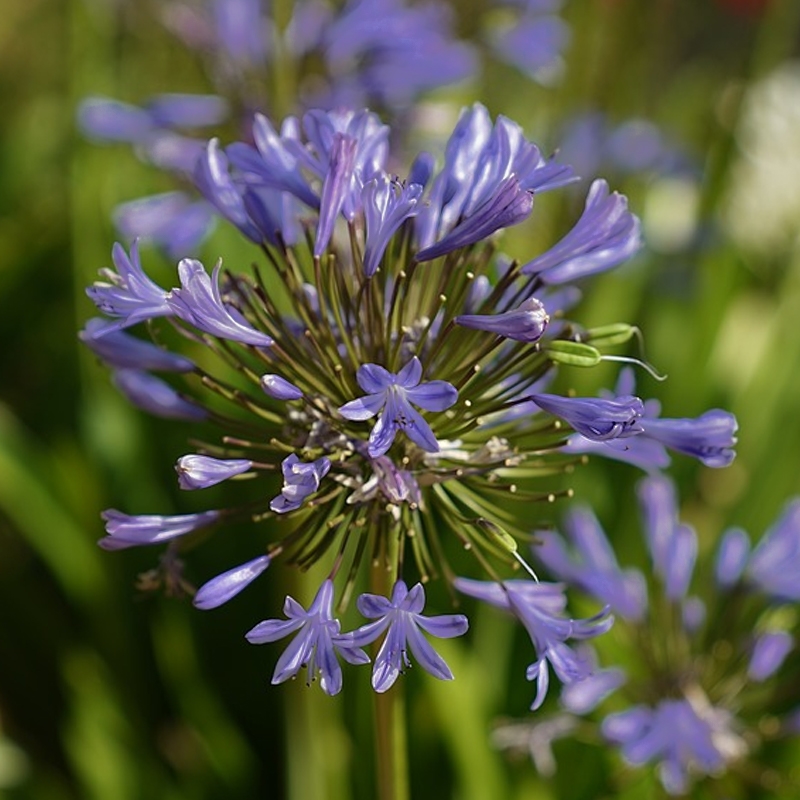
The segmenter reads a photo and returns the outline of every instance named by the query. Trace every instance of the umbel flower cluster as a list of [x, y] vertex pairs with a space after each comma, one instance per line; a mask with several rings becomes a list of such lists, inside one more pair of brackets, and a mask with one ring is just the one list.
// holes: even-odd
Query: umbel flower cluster
[[[594, 448], [641, 465], [664, 465], [667, 447], [721, 467], [733, 458], [735, 419], [716, 409], [696, 419], [669, 419], [631, 393], [581, 398], [544, 391], [559, 365], [591, 366], [610, 356], [604, 350], [629, 340], [634, 330], [620, 323], [588, 331], [568, 319], [577, 281], [621, 264], [640, 247], [639, 221], [602, 179], [591, 183], [581, 217], [547, 252], [513, 261], [496, 252], [495, 234], [530, 217], [536, 196], [574, 181], [570, 166], [544, 156], [513, 122], [476, 105], [462, 112], [438, 167], [432, 155], [421, 153], [400, 180], [389, 152], [389, 128], [369, 111], [310, 111], [275, 128], [266, 117], [255, 115], [251, 142], [209, 143], [193, 169], [196, 185], [215, 210], [253, 243], [253, 267], [247, 271], [181, 259], [175, 287], [163, 288], [145, 274], [136, 242], [127, 253], [121, 245], [88, 294], [104, 316], [89, 321], [81, 337], [113, 369], [113, 382], [133, 404], [156, 415], [192, 423], [192, 440], [206, 443], [175, 462], [181, 488], [194, 491], [247, 476], [259, 480], [248, 504], [173, 516], [105, 511], [107, 550], [167, 543], [166, 571], [177, 569], [179, 553], [235, 521], [265, 522], [266, 545], [244, 564], [231, 565], [199, 587], [193, 603], [204, 610], [226, 603], [279, 560], [303, 568], [325, 559], [329, 574], [307, 607], [288, 596], [283, 619], [266, 619], [246, 634], [257, 645], [295, 634], [272, 676], [278, 684], [304, 668], [331, 695], [343, 685], [339, 657], [354, 665], [368, 662], [363, 646], [384, 637], [373, 666], [372, 687], [384, 692], [414, 658], [431, 675], [453, 677], [425, 636], [456, 637], [468, 629], [461, 614], [424, 616], [424, 584], [433, 576], [514, 613], [530, 635], [536, 656], [528, 677], [538, 682], [535, 708], [544, 701], [551, 668], [564, 683], [582, 683], [592, 669], [569, 642], [601, 635], [613, 624], [608, 605], [588, 620], [568, 618], [563, 584], [538, 582], [516, 548], [530, 537], [538, 504], [555, 501], [554, 479]], [[368, 622], [345, 633], [339, 620], [353, 591], [365, 587], [366, 573], [388, 575], [354, 604]], [[454, 558], [469, 550], [485, 582], [455, 581]], [[530, 579], [504, 580], [519, 563], [531, 572]], [[130, 334], [139, 325], [153, 341]]]
[[[797, 604], [800, 598], [796, 577], [800, 562], [800, 499], [792, 500], [754, 548], [742, 528], [727, 529], [707, 563], [698, 563], [698, 536], [693, 528], [679, 519], [675, 486], [658, 472], [639, 482], [645, 551], [652, 567], [644, 571], [629, 565], [630, 555], [620, 562], [595, 515], [587, 507], [575, 506], [564, 518], [565, 537], [554, 531], [539, 531], [540, 546], [533, 551], [552, 576], [610, 606], [617, 619], [614, 633], [601, 654], [626, 665], [598, 668], [588, 680], [565, 687], [560, 698], [561, 709], [536, 721], [504, 725], [495, 730], [496, 743], [503, 747], [528, 749], [540, 770], [548, 774], [556, 768], [550, 745], [554, 739], [574, 735], [596, 738], [618, 748], [623, 761], [631, 768], [653, 765], [666, 793], [683, 796], [699, 780], [716, 781], [714, 795], [740, 797], [742, 787], [789, 796], [797, 795], [797, 775], [782, 775], [758, 765], [758, 751], [767, 743], [798, 735], [800, 728], [800, 692], [797, 686]], [[588, 645], [583, 656], [594, 666], [599, 659]], [[470, 585], [459, 587], [478, 595]]]

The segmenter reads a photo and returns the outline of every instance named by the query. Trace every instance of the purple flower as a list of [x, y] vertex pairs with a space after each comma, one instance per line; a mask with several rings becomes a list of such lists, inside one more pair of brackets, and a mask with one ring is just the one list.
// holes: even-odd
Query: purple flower
[[659, 442], [674, 450], [695, 457], [705, 465], [711, 467], [727, 467], [735, 457], [734, 447], [737, 441], [735, 435], [737, 428], [736, 418], [728, 412], [716, 409], [706, 412], [696, 419], [660, 419], [646, 417], [640, 422], [646, 436]]
[[201, 455], [192, 454], [179, 458], [175, 466], [178, 477], [180, 488], [184, 490], [196, 490], [210, 487], [249, 470], [252, 466], [252, 461], [245, 459], [219, 459]]
[[262, 555], [216, 576], [202, 585], [193, 598], [193, 605], [202, 610], [207, 610], [219, 607], [237, 595], [266, 570], [271, 560], [269, 555]]
[[84, 330], [79, 333], [80, 340], [109, 365], [119, 368], [173, 372], [192, 372], [195, 368], [194, 363], [185, 357], [168, 351], [150, 342], [140, 339], [118, 330], [109, 329], [108, 322], [100, 318], [92, 318], [87, 321]]
[[462, 615], [444, 615], [427, 618], [421, 614], [425, 604], [425, 591], [419, 582], [409, 591], [403, 580], [398, 580], [393, 587], [391, 599], [372, 594], [363, 594], [358, 598], [357, 607], [365, 617], [377, 620], [362, 627], [345, 636], [355, 645], [364, 646], [372, 642], [388, 629], [387, 634], [375, 659], [372, 676], [372, 688], [379, 693], [387, 691], [395, 682], [399, 674], [411, 665], [407, 652], [409, 648], [416, 660], [427, 672], [442, 680], [452, 680], [453, 676], [446, 663], [434, 650], [422, 634], [421, 630], [439, 638], [451, 638], [462, 635], [468, 630], [468, 619]]
[[97, 282], [86, 290], [89, 297], [102, 312], [119, 320], [115, 323], [109, 323], [108, 330], [128, 327], [140, 322], [162, 316], [168, 316], [173, 313], [168, 301], [168, 293], [152, 281], [142, 270], [138, 250], [138, 244], [135, 240], [131, 246], [130, 259], [120, 244], [115, 244], [112, 250], [112, 258], [117, 271], [102, 269], [99, 274], [106, 280]]
[[204, 153], [198, 158], [193, 175], [195, 185], [208, 202], [212, 204], [222, 216], [234, 225], [246, 236], [254, 242], [260, 244], [263, 240], [274, 241], [275, 233], [279, 226], [275, 225], [264, 227], [256, 223], [249, 213], [244, 197], [245, 191], [238, 186], [230, 176], [228, 160], [220, 148], [218, 139], [214, 138], [210, 140]]
[[586, 715], [595, 708], [607, 697], [627, 682], [627, 676], [621, 668], [598, 669], [596, 653], [590, 645], [584, 643], [580, 647], [581, 653], [591, 665], [592, 673], [582, 680], [566, 684], [563, 688], [560, 697], [560, 702], [563, 707], [573, 714]]
[[97, 543], [106, 550], [118, 550], [136, 546], [159, 544], [187, 534], [212, 524], [219, 519], [220, 512], [215, 510], [192, 514], [170, 516], [152, 515], [142, 515], [134, 516], [123, 513], [115, 509], [108, 509], [101, 514], [105, 521], [107, 535]]
[[575, 584], [625, 618], [635, 621], [641, 620], [647, 609], [647, 592], [645, 579], [641, 572], [635, 569], [622, 570], [604, 532], [592, 511], [586, 507], [573, 507], [565, 518], [565, 528], [574, 547], [574, 555], [567, 551], [564, 540], [557, 534], [549, 531], [537, 531], [536, 536], [542, 543], [532, 548], [533, 554], [558, 578]]
[[695, 566], [698, 545], [696, 532], [688, 525], [682, 524], [676, 526], [669, 540], [662, 569], [664, 575], [666, 596], [673, 601], [680, 600], [686, 596]]
[[324, 52], [327, 65], [332, 77], [331, 97], [325, 99], [333, 105], [340, 105], [343, 98], [350, 99], [350, 105], [360, 105], [364, 99], [375, 100], [386, 107], [406, 108], [420, 92], [465, 78], [475, 70], [475, 57], [471, 48], [461, 42], [452, 41], [449, 9], [442, 4], [410, 5], [399, 0], [373, 0], [369, 2], [350, 2], [324, 31]]
[[242, 65], [260, 65], [267, 59], [268, 31], [267, 20], [263, 15], [260, 0], [213, 0], [214, 20], [214, 29], [219, 47], [234, 61]]
[[644, 412], [644, 406], [639, 398], [632, 396], [622, 396], [611, 399], [599, 398], [565, 397], [549, 394], [534, 394], [529, 397], [543, 410], [563, 419], [577, 432], [589, 439], [602, 442], [634, 436], [642, 432], [640, 420]]
[[486, 238], [498, 230], [517, 224], [529, 216], [533, 206], [533, 197], [532, 193], [522, 189], [518, 179], [513, 175], [505, 179], [494, 194], [490, 197], [470, 215], [466, 217], [445, 236], [435, 244], [421, 250], [416, 254], [415, 259], [419, 262], [431, 260], [454, 250], [473, 244]]
[[403, 430], [416, 445], [429, 452], [438, 452], [439, 445], [430, 427], [420, 414], [412, 408], [411, 402], [427, 411], [442, 411], [452, 406], [457, 400], [457, 390], [445, 381], [437, 380], [421, 383], [422, 366], [416, 355], [396, 375], [375, 364], [365, 364], [358, 369], [356, 377], [359, 385], [368, 394], [350, 402], [339, 408], [339, 412], [346, 420], [359, 421], [370, 419], [383, 410], [369, 437], [368, 452], [372, 459], [387, 453], [392, 444], [398, 430]]
[[133, 143], [142, 141], [153, 132], [154, 122], [150, 114], [142, 108], [110, 98], [100, 97], [89, 97], [81, 102], [78, 112], [78, 124], [84, 134], [98, 141], [115, 142], [129, 142]]
[[118, 230], [129, 240], [140, 238], [147, 240], [164, 249], [169, 258], [175, 260], [192, 255], [199, 245], [212, 229], [215, 219], [212, 207], [206, 201], [192, 201], [184, 192], [176, 191], [137, 199], [117, 206], [113, 214], [114, 222]]
[[493, 128], [488, 111], [479, 103], [463, 111], [446, 147], [444, 166], [433, 182], [428, 202], [418, 215], [416, 222], [416, 237], [421, 250], [416, 260], [424, 261], [479, 239], [498, 229], [518, 222], [530, 213], [533, 198], [525, 196], [532, 192], [540, 192], [559, 187], [573, 180], [571, 168], [545, 159], [536, 145], [526, 140], [518, 124], [500, 116]]
[[609, 630], [613, 623], [608, 607], [590, 619], [567, 619], [563, 615], [567, 602], [562, 584], [540, 583], [524, 580], [509, 580], [502, 583], [478, 581], [464, 578], [456, 578], [454, 584], [459, 591], [512, 613], [520, 620], [530, 636], [538, 659], [527, 668], [528, 680], [537, 680], [537, 695], [530, 709], [537, 710], [545, 700], [549, 684], [549, 664], [561, 682], [566, 684], [583, 680], [592, 673], [591, 660], [564, 644], [567, 639], [585, 639], [597, 636]]
[[721, 538], [717, 551], [715, 566], [715, 576], [718, 584], [723, 587], [731, 587], [739, 581], [746, 566], [750, 552], [750, 542], [747, 534], [743, 529], [733, 528], [726, 531]]
[[515, 66], [535, 80], [548, 84], [552, 78], [552, 73], [558, 68], [562, 53], [569, 41], [570, 31], [566, 23], [556, 15], [526, 15], [504, 30], [493, 41], [493, 51], [498, 57]]
[[637, 486], [637, 493], [643, 514], [645, 535], [655, 570], [663, 577], [676, 529], [678, 528], [678, 509], [674, 483], [663, 475], [653, 475], [639, 482]]
[[455, 323], [464, 327], [487, 331], [506, 338], [529, 343], [537, 341], [543, 334], [549, 322], [549, 317], [543, 304], [535, 298], [529, 298], [513, 310], [498, 314], [484, 315], [461, 315], [454, 318]]
[[324, 252], [333, 234], [336, 219], [343, 207], [353, 179], [357, 142], [354, 138], [337, 133], [334, 137], [334, 142], [329, 155], [329, 167], [324, 179], [321, 194], [319, 216], [314, 249], [314, 256], [319, 257]]
[[260, 379], [260, 385], [265, 394], [275, 399], [286, 401], [302, 399], [303, 395], [302, 391], [295, 385], [276, 374], [263, 374]]
[[223, 301], [219, 286], [219, 274], [222, 266], [219, 260], [210, 278], [201, 262], [191, 259], [183, 259], [178, 266], [181, 288], [171, 290], [168, 300], [170, 307], [177, 316], [205, 332], [219, 337], [259, 347], [268, 347], [274, 343], [272, 338], [252, 327], [239, 311]]
[[280, 494], [271, 501], [270, 507], [273, 512], [282, 514], [295, 510], [301, 506], [307, 497], [318, 490], [320, 482], [330, 469], [331, 464], [328, 458], [322, 457], [312, 462], [307, 463], [301, 462], [297, 455], [293, 453], [282, 461], [282, 469], [284, 484]]
[[113, 383], [133, 405], [158, 417], [167, 419], [202, 420], [207, 418], [208, 412], [202, 407], [185, 398], [168, 384], [146, 372], [135, 369], [119, 369], [112, 374]]
[[336, 695], [342, 688], [342, 673], [337, 654], [352, 664], [365, 664], [370, 660], [364, 651], [340, 634], [340, 622], [331, 616], [334, 588], [331, 580], [325, 580], [307, 611], [294, 599], [287, 595], [284, 606], [285, 620], [271, 619], [260, 622], [245, 635], [250, 644], [260, 644], [277, 641], [294, 632], [299, 632], [278, 660], [272, 679], [272, 684], [279, 684], [296, 675], [302, 667], [307, 666], [307, 681], [309, 685], [319, 671], [321, 688], [329, 695]]
[[689, 791], [691, 773], [712, 774], [725, 767], [726, 756], [732, 756], [743, 748], [743, 744], [732, 731], [732, 718], [727, 712], [712, 706], [703, 698], [703, 702], [692, 703], [687, 700], [663, 700], [653, 709], [640, 705], [604, 718], [601, 729], [606, 739], [621, 746], [623, 757], [634, 766], [657, 761], [660, 781], [669, 794], [678, 795]]
[[423, 190], [422, 185], [412, 184], [404, 186], [396, 179], [391, 178], [384, 173], [379, 173], [364, 185], [362, 192], [362, 201], [366, 230], [366, 241], [364, 255], [364, 272], [367, 277], [372, 277], [377, 270], [388, 243], [404, 221], [417, 213], [417, 205]]
[[800, 571], [800, 500], [796, 499], [786, 505], [779, 519], [770, 527], [754, 549], [746, 569], [747, 577], [766, 594], [784, 601], [800, 601], [800, 582], [796, 579]]
[[748, 667], [748, 677], [753, 681], [762, 682], [775, 673], [781, 666], [787, 656], [794, 646], [794, 639], [790, 634], [784, 631], [768, 631], [758, 636], [755, 642]]
[[585, 210], [573, 229], [557, 244], [541, 256], [527, 263], [521, 271], [526, 274], [538, 274], [545, 283], [552, 284], [569, 283], [584, 277], [608, 270], [631, 257], [641, 246], [640, 224], [638, 218], [627, 210], [627, 198], [615, 192], [610, 195], [607, 183], [603, 180], [595, 180], [592, 185], [587, 197]]
[[226, 152], [232, 164], [242, 173], [249, 184], [262, 185], [271, 189], [289, 192], [312, 209], [319, 209], [320, 199], [310, 187], [300, 169], [298, 157], [288, 143], [298, 141], [300, 136], [297, 120], [292, 117], [285, 119], [279, 136], [269, 120], [261, 114], [255, 114], [252, 131], [255, 150], [250, 144], [234, 143], [227, 148]]

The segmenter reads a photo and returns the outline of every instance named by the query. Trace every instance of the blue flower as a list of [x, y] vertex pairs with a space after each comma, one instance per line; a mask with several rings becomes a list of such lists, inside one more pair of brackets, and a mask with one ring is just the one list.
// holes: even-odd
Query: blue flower
[[427, 411], [442, 411], [452, 406], [457, 400], [457, 390], [446, 381], [437, 380], [421, 383], [422, 366], [416, 355], [396, 375], [375, 364], [365, 364], [358, 369], [356, 377], [359, 385], [368, 394], [350, 402], [339, 408], [339, 412], [346, 420], [359, 421], [370, 419], [383, 410], [369, 437], [368, 452], [372, 459], [385, 454], [391, 446], [398, 430], [403, 430], [416, 445], [429, 452], [438, 452], [439, 445], [430, 427], [420, 414], [412, 408], [411, 402]]
[[718, 545], [715, 563], [715, 577], [718, 584], [726, 588], [732, 586], [738, 582], [747, 564], [750, 553], [750, 541], [746, 532], [739, 528], [731, 528], [724, 533]]
[[204, 200], [194, 201], [184, 192], [175, 191], [141, 198], [118, 205], [113, 212], [114, 225], [129, 241], [138, 238], [151, 242], [164, 250], [170, 259], [175, 260], [195, 254], [197, 248], [213, 227], [216, 218], [212, 206]]
[[314, 250], [315, 257], [319, 257], [326, 249], [333, 233], [336, 220], [348, 197], [354, 175], [355, 159], [358, 142], [355, 138], [336, 133], [329, 155], [329, 165], [323, 181]]
[[219, 459], [201, 455], [187, 455], [178, 459], [175, 468], [178, 475], [180, 488], [186, 490], [196, 490], [210, 487], [249, 470], [252, 466], [252, 461], [245, 459]]
[[671, 795], [683, 794], [689, 789], [691, 773], [712, 774], [724, 768], [727, 759], [744, 750], [744, 743], [733, 733], [731, 716], [724, 710], [714, 707], [703, 697], [693, 703], [686, 699], [661, 701], [654, 709], [639, 705], [622, 712], [609, 715], [604, 719], [601, 729], [606, 739], [621, 746], [623, 757], [634, 766], [658, 761], [658, 774], [664, 789]]
[[571, 167], [543, 158], [538, 147], [525, 139], [520, 126], [501, 115], [493, 127], [488, 111], [479, 103], [463, 112], [446, 146], [444, 166], [433, 181], [428, 202], [417, 217], [415, 229], [421, 252], [417, 254], [417, 260], [424, 261], [475, 241], [499, 229], [520, 221], [529, 214], [532, 207], [531, 193], [557, 188], [573, 180]]
[[271, 559], [269, 555], [262, 555], [216, 576], [208, 581], [199, 588], [193, 599], [193, 605], [202, 610], [207, 610], [219, 607], [237, 595], [266, 570], [270, 563]]
[[199, 513], [169, 516], [155, 515], [129, 515], [114, 509], [108, 509], [101, 514], [105, 521], [107, 535], [97, 543], [106, 550], [118, 550], [136, 546], [160, 544], [215, 523], [220, 518], [220, 511], [212, 510]]
[[533, 194], [521, 188], [518, 178], [512, 175], [508, 177], [486, 201], [460, 222], [443, 238], [429, 247], [422, 249], [415, 255], [415, 259], [420, 262], [431, 260], [454, 250], [473, 244], [486, 238], [500, 229], [513, 226], [529, 216], [533, 207]]
[[421, 614], [425, 604], [425, 591], [419, 582], [409, 591], [403, 580], [398, 580], [393, 587], [391, 599], [372, 594], [363, 594], [358, 598], [357, 607], [365, 617], [375, 620], [345, 636], [354, 644], [362, 647], [372, 642], [388, 629], [387, 634], [375, 659], [372, 676], [372, 688], [379, 693], [387, 691], [394, 683], [401, 672], [411, 666], [407, 652], [410, 649], [418, 663], [429, 673], [442, 680], [453, 680], [453, 675], [446, 663], [434, 650], [422, 634], [420, 629], [439, 638], [451, 638], [465, 634], [468, 628], [468, 619], [461, 614], [426, 617]]
[[538, 658], [526, 672], [528, 680], [537, 680], [537, 693], [531, 709], [537, 710], [544, 702], [549, 686], [549, 665], [564, 684], [585, 680], [592, 672], [592, 660], [565, 644], [566, 639], [586, 639], [600, 635], [609, 630], [614, 621], [607, 607], [594, 617], [587, 619], [568, 619], [563, 616], [567, 601], [562, 584], [535, 582], [524, 580], [509, 580], [501, 583], [480, 581], [458, 577], [453, 583], [459, 591], [512, 613], [520, 620], [530, 636]]
[[330, 469], [331, 464], [328, 458], [322, 457], [312, 462], [307, 463], [301, 462], [297, 455], [293, 453], [282, 461], [282, 469], [284, 484], [280, 494], [271, 501], [270, 507], [273, 512], [282, 514], [295, 510], [301, 506], [307, 497], [318, 490], [320, 482]]
[[362, 193], [362, 201], [366, 230], [365, 235], [364, 272], [367, 277], [373, 276], [377, 270], [388, 243], [404, 221], [417, 213], [417, 206], [423, 190], [422, 186], [414, 183], [404, 186], [397, 180], [390, 178], [384, 173], [380, 173], [365, 184]]
[[589, 439], [601, 442], [634, 436], [642, 432], [640, 421], [644, 411], [643, 403], [639, 398], [632, 396], [621, 396], [614, 399], [576, 397], [565, 397], [549, 394], [533, 394], [529, 397], [542, 409], [565, 420], [577, 432]]
[[173, 313], [168, 301], [168, 292], [157, 285], [145, 274], [141, 266], [138, 249], [138, 244], [135, 240], [131, 246], [130, 259], [120, 244], [116, 243], [112, 250], [112, 258], [117, 272], [107, 269], [101, 270], [100, 275], [106, 280], [97, 282], [86, 290], [89, 297], [101, 311], [109, 316], [118, 318], [117, 322], [107, 324], [107, 331], [131, 326], [139, 322], [162, 316], [169, 316]]
[[79, 333], [79, 339], [108, 364], [114, 367], [138, 370], [149, 370], [171, 372], [192, 372], [195, 368], [194, 363], [189, 359], [166, 350], [152, 343], [132, 336], [120, 330], [109, 329], [108, 321], [100, 318], [92, 318], [87, 321], [83, 331]]
[[275, 399], [287, 401], [301, 399], [303, 395], [302, 391], [295, 385], [278, 375], [269, 373], [261, 376], [260, 381], [260, 385], [265, 394]]
[[208, 411], [180, 394], [166, 382], [144, 371], [126, 368], [116, 370], [112, 376], [112, 382], [133, 405], [158, 417], [169, 419], [192, 420], [205, 420], [208, 416]]
[[302, 667], [307, 666], [307, 680], [309, 684], [319, 672], [321, 689], [330, 696], [338, 693], [342, 686], [342, 673], [337, 654], [353, 665], [369, 663], [369, 658], [363, 650], [340, 633], [340, 623], [332, 615], [334, 587], [330, 580], [326, 580], [320, 587], [308, 611], [288, 595], [283, 608], [286, 620], [271, 619], [260, 622], [245, 635], [250, 644], [260, 644], [277, 641], [294, 632], [299, 632], [279, 659], [272, 677], [272, 684], [279, 684], [296, 675]]
[[728, 466], [735, 457], [734, 447], [737, 441], [735, 434], [737, 427], [737, 421], [733, 414], [719, 409], [711, 409], [697, 418], [670, 419], [645, 417], [641, 423], [645, 435], [672, 449], [694, 457], [706, 466], [718, 468]]
[[641, 572], [635, 569], [621, 570], [614, 552], [596, 517], [588, 507], [573, 507], [566, 516], [564, 526], [574, 547], [575, 555], [569, 553], [562, 538], [558, 534], [548, 531], [537, 531], [536, 535], [541, 544], [534, 546], [532, 552], [558, 578], [575, 584], [625, 618], [636, 621], [641, 620], [647, 609], [647, 592], [645, 579]]
[[534, 342], [541, 338], [549, 322], [549, 317], [543, 304], [535, 298], [530, 298], [512, 310], [497, 314], [481, 315], [462, 315], [455, 317], [454, 322], [461, 326], [490, 332], [503, 337], [517, 341]]
[[800, 571], [800, 500], [796, 499], [787, 504], [778, 520], [771, 526], [755, 547], [746, 568], [746, 575], [758, 588], [766, 594], [781, 600], [796, 601], [800, 600], [800, 582], [796, 579]]
[[191, 259], [183, 259], [178, 266], [181, 288], [171, 290], [168, 300], [170, 307], [177, 316], [205, 332], [222, 338], [260, 347], [268, 347], [274, 343], [271, 337], [253, 328], [241, 313], [223, 300], [219, 286], [219, 274], [221, 270], [221, 260], [217, 264], [210, 278], [201, 262]]
[[547, 284], [570, 283], [584, 277], [606, 271], [628, 259], [641, 247], [640, 223], [637, 217], [628, 211], [626, 198], [616, 192], [610, 194], [607, 182], [600, 179], [592, 183], [586, 201], [585, 210], [572, 230], [559, 242], [545, 253], [524, 265], [522, 272], [526, 274], [536, 274]]
[[747, 672], [749, 678], [754, 681], [761, 682], [773, 675], [781, 666], [787, 656], [794, 646], [794, 638], [785, 631], [768, 631], [758, 636], [754, 644]]

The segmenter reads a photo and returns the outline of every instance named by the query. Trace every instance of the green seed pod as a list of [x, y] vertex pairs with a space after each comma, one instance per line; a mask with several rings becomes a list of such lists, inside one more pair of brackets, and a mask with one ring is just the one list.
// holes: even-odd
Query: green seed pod
[[549, 343], [544, 351], [551, 361], [562, 364], [581, 367], [593, 367], [601, 362], [601, 354], [597, 349], [587, 344], [566, 340], [556, 340]]
[[626, 323], [614, 323], [587, 330], [585, 336], [586, 341], [598, 346], [598, 347], [609, 346], [626, 343], [631, 339], [638, 330], [636, 327]]

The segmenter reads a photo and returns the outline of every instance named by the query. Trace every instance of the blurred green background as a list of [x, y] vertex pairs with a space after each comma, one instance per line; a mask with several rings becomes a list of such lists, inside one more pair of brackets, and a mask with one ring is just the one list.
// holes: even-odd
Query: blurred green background
[[[136, 591], [136, 576], [153, 566], [153, 552], [106, 553], [97, 548], [103, 507], [170, 513], [192, 509], [178, 496], [171, 464], [186, 449], [184, 429], [134, 412], [110, 387], [106, 373], [79, 345], [75, 333], [93, 311], [82, 290], [108, 262], [114, 233], [108, 217], [116, 203], [170, 187], [168, 178], [139, 163], [126, 147], [92, 147], [75, 131], [75, 107], [87, 94], [105, 94], [136, 103], [159, 91], [208, 91], [201, 66], [155, 22], [154, 4], [106, 0], [4, 0], [0, 22], [0, 323], [2, 350], [0, 416], [0, 797], [12, 800], [104, 800], [286, 797], [295, 800], [373, 797], [370, 692], [356, 686], [333, 700], [299, 682], [276, 689], [268, 685], [276, 650], [248, 647], [241, 633], [279, 607], [292, 579], [277, 574], [223, 609], [203, 615], [184, 600]], [[612, 124], [641, 117], [655, 123], [689, 166], [675, 175], [598, 168], [642, 216], [649, 247], [633, 264], [592, 283], [577, 318], [588, 325], [629, 320], [645, 332], [646, 356], [669, 380], [640, 379], [640, 394], [661, 397], [666, 416], [695, 416], [713, 405], [730, 409], [740, 418], [739, 456], [730, 470], [713, 471], [676, 457], [672, 472], [681, 486], [685, 517], [699, 528], [702, 559], [709, 558], [717, 534], [734, 521], [757, 537], [800, 486], [800, 247], [800, 61], [800, 3], [721, 0], [574, 0], [563, 11], [572, 33], [560, 82], [542, 88], [508, 65], [491, 61], [474, 83], [435, 93], [437, 105], [480, 101], [522, 123], [533, 140], [555, 147], [575, 114], [600, 110]], [[458, 679], [446, 686], [415, 672], [406, 678], [414, 798], [566, 798], [613, 797], [615, 763], [589, 742], [558, 745], [557, 754], [582, 765], [544, 781], [525, 758], [512, 761], [488, 745], [488, 733], [498, 716], [525, 716], [532, 688], [523, 680], [529, 652], [513, 626], [477, 611], [469, 638], [441, 647]], [[593, 504], [622, 550], [630, 543], [630, 563], [643, 562], [632, 486], [639, 475], [632, 467], [597, 461], [573, 477], [576, 493]], [[538, 223], [510, 237], [516, 251], [553, 238], [576, 208], [573, 200], [543, 200]], [[192, 566], [199, 581], [235, 560], [238, 545], [231, 541], [229, 554], [199, 552]], [[453, 3], [460, 32], [472, 36], [489, 0]], [[617, 369], [569, 375], [571, 385], [587, 393], [613, 382]], [[206, 245], [207, 259], [242, 251], [234, 236], [222, 230]], [[652, 797], [653, 784], [640, 782], [625, 797]]]

